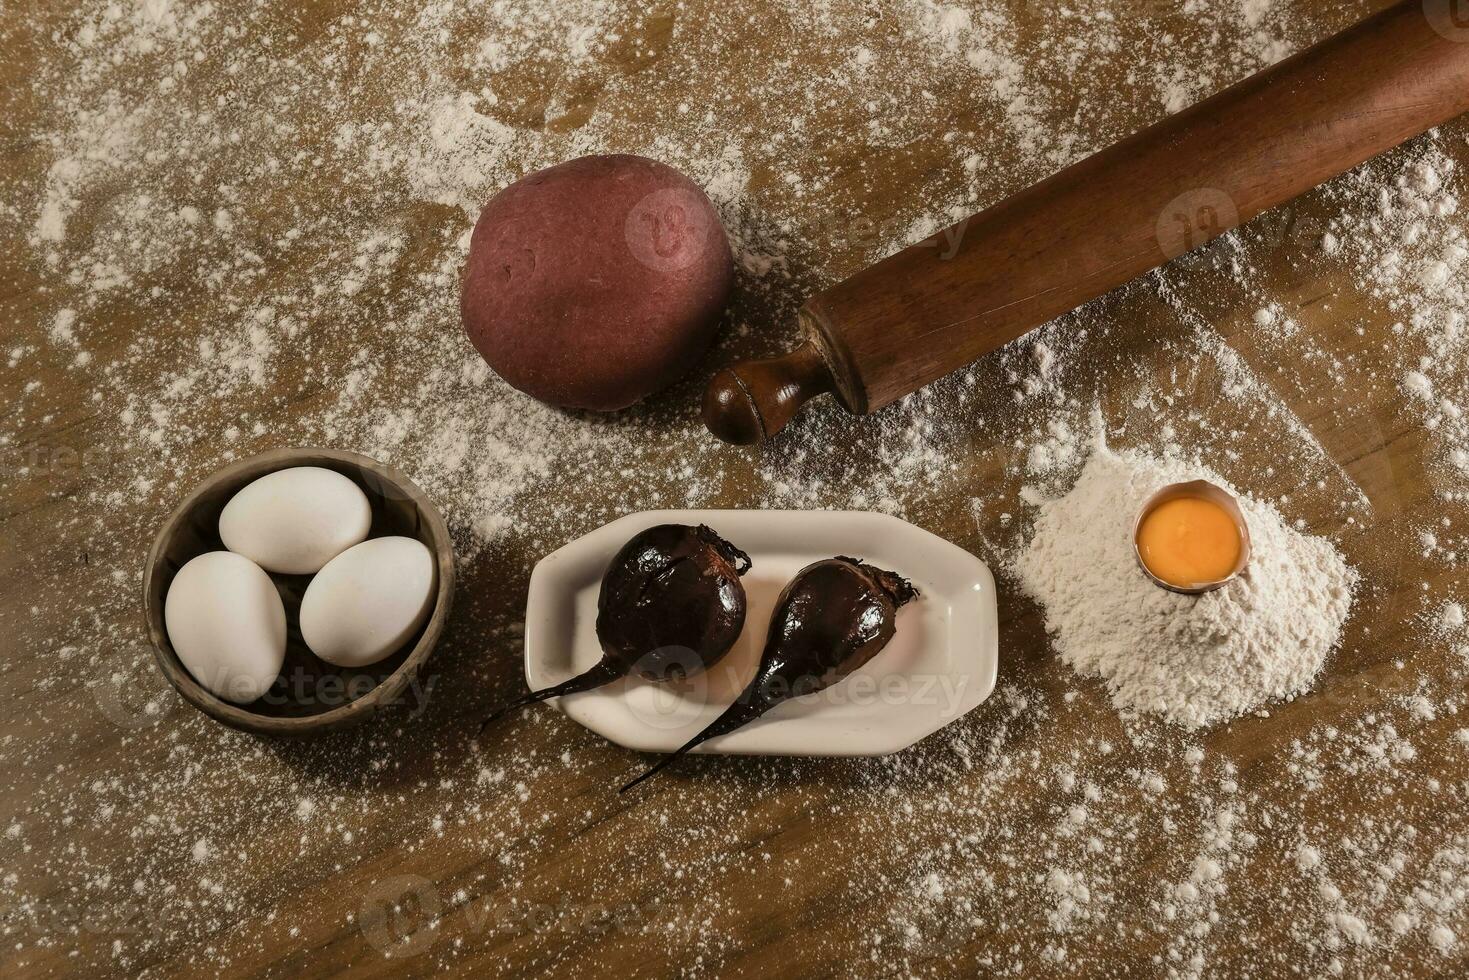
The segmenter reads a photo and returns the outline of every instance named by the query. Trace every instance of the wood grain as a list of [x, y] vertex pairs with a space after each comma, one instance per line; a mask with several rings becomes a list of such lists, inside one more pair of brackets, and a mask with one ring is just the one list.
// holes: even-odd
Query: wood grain
[[[1405, 1], [1178, 113], [844, 280], [808, 300], [802, 310], [803, 326], [829, 366], [830, 379], [810, 384], [801, 348], [786, 360], [732, 368], [771, 379], [745, 395], [767, 438], [782, 429], [802, 402], [832, 386], [847, 409], [864, 414], [876, 411], [1055, 318], [1196, 247], [1401, 142], [1469, 111], [1469, 49], [1433, 28], [1417, 0]], [[729, 409], [711, 421], [711, 431], [723, 438]], [[709, 390], [714, 398], [729, 387], [722, 373]], [[801, 391], [796, 402], [767, 392]]]
[[[1253, 451], [1224, 459], [1225, 476], [1267, 497], [1289, 496], [1291, 516], [1334, 539], [1367, 579], [1343, 643], [1310, 695], [1195, 736], [1133, 737], [1096, 682], [1079, 680], [1053, 655], [1033, 604], [1002, 580], [1001, 693], [954, 726], [884, 763], [693, 758], [633, 799], [614, 790], [650, 760], [609, 745], [546, 708], [475, 738], [482, 713], [522, 686], [516, 623], [538, 549], [527, 536], [461, 564], [457, 604], [429, 668], [427, 700], [316, 742], [257, 740], [212, 724], [171, 692], [150, 660], [137, 588], [151, 537], [196, 477], [218, 466], [225, 409], [181, 453], [134, 458], [121, 451], [96, 391], [112, 382], [41, 356], [0, 374], [0, 402], [26, 406], [6, 423], [0, 505], [0, 835], [3, 911], [0, 972], [7, 976], [773, 976], [1167, 975], [1207, 942], [1209, 976], [1328, 975], [1339, 957], [1348, 976], [1469, 974], [1469, 925], [1458, 912], [1460, 944], [1442, 955], [1421, 942], [1334, 949], [1322, 943], [1318, 882], [1292, 870], [1302, 828], [1333, 842], [1372, 830], [1422, 869], [1442, 842], [1469, 832], [1459, 712], [1414, 723], [1419, 755], [1389, 784], [1333, 763], [1309, 792], [1300, 773], [1333, 725], [1347, 738], [1395, 716], [1421, 683], [1462, 688], [1463, 665], [1449, 644], [1424, 638], [1424, 597], [1463, 593], [1463, 571], [1419, 553], [1418, 531], [1439, 521], [1469, 522], [1469, 500], [1445, 500], [1429, 477], [1430, 436], [1403, 410], [1395, 379], [1373, 375], [1403, 317], [1315, 247], [1339, 203], [1328, 188], [1081, 310], [1064, 325], [1074, 338], [1066, 390], [1080, 401], [1096, 395], [1129, 443], [1159, 438], [1154, 419], [1133, 404], [1144, 390], [1174, 397], [1198, 438], [1229, 431]], [[892, 464], [862, 453], [883, 424], [932, 426], [953, 492], [929, 492], [931, 472], [910, 470], [903, 516], [990, 560], [1013, 538], [1032, 424], [1011, 394], [1029, 353], [1001, 352], [897, 411], [858, 421], [821, 413], [810, 422], [823, 450], [762, 457], [729, 448], [704, 506], [768, 505], [773, 479], [877, 486]], [[873, 145], [862, 112], [840, 104], [812, 111], [826, 137], [823, 196], [887, 226], [911, 221], [915, 187], [960, 188], [938, 140]], [[576, 95], [550, 114], [547, 88], [572, 73], [553, 59], [522, 70], [493, 111], [516, 125], [576, 128], [614, 73], [653, 86], [677, 76], [683, 32], [736, 15], [714, 0], [689, 0], [626, 32], [606, 65], [568, 81]], [[2, 10], [0, 159], [15, 178], [41, 180], [51, 163], [52, 106], [27, 84], [55, 32], [75, 30], [66, 10], [35, 2]], [[136, 335], [185, 352], [205, 336], [214, 298], [182, 266], [230, 260], [221, 248], [154, 272], [162, 298], [118, 300], [97, 311], [89, 342], [99, 365], [123, 356]], [[870, 262], [862, 233], [793, 242], [784, 296], [742, 280], [734, 321], [752, 328], [720, 353], [755, 357], [789, 345], [800, 298]], [[19, 342], [45, 348], [61, 277], [37, 260], [27, 241], [33, 201], [0, 215], [0, 317]], [[1098, 792], [1092, 821], [1106, 831], [1095, 915], [1057, 934], [1038, 898], [1050, 867], [1077, 858], [1082, 841], [1057, 834], [1079, 797], [1060, 777], [1069, 766]], [[1185, 879], [1214, 820], [1235, 800], [1256, 843], [1191, 939], [1165, 919], [1165, 885]], [[1004, 166], [972, 178], [991, 202], [1043, 178], [1033, 158], [1004, 146], [1004, 116], [956, 75], [921, 82], [953, 127], [992, 133]], [[789, 72], [789, 9], [753, 3], [726, 58], [690, 74], [692, 103], [738, 84], [747, 66]], [[239, 44], [269, 42], [309, 60], [355, 7], [345, 2], [276, 6], [239, 22]], [[326, 411], [335, 395], [311, 384], [310, 365], [290, 365], [259, 398], [257, 450], [288, 444], [298, 418]], [[1116, 102], [1082, 114], [1091, 146], [1104, 146], [1162, 116], [1117, 63], [1099, 68]], [[261, 257], [257, 299], [300, 286], [269, 244], [292, 225], [285, 190], [241, 205]], [[565, 542], [601, 523], [606, 488], [547, 481], [537, 492], [569, 505], [540, 535]], [[682, 456], [701, 377], [667, 395], [668, 433], [638, 463], [671, 468]], [[396, 217], [426, 252], [463, 230], [455, 208], [407, 199]], [[1296, 339], [1273, 343], [1250, 327], [1260, 294], [1237, 274], [1240, 261], [1301, 326]], [[1036, 56], [1058, 37], [1049, 6], [1012, 4], [1017, 58]], [[789, 204], [781, 170], [752, 171], [752, 196], [770, 206], [798, 206], [806, 229], [834, 228], [816, 203]], [[1318, 39], [1384, 4], [1290, 3]], [[1272, 391], [1242, 402], [1203, 337], [1222, 339]], [[381, 320], [429, 279], [411, 260], [373, 286]], [[338, 178], [326, 167], [296, 176], [323, 210], [341, 205]], [[914, 898], [935, 868], [973, 908]], [[143, 502], [108, 503], [107, 492], [145, 472], [158, 483]], [[1274, 405], [1284, 405], [1321, 451], [1294, 455]], [[1444, 151], [1469, 170], [1469, 126], [1445, 126]], [[1113, 11], [1127, 43], [1129, 15], [1153, 12], [1154, 0], [1128, 0]], [[377, 381], [396, 386], [428, 369], [408, 358]], [[238, 78], [240, 101], [270, 90], [272, 78]], [[1166, 788], [1148, 797], [1138, 790], [1141, 773], [1166, 774]], [[761, 133], [773, 124], [753, 105], [739, 124]], [[619, 108], [678, 124], [665, 105]], [[385, 97], [369, 78], [356, 80], [365, 106]], [[1050, 109], [1058, 126], [1085, 108], [1061, 102]], [[1182, 758], [1185, 743], [1205, 753], [1198, 767]], [[929, 418], [923, 398], [949, 410]]]

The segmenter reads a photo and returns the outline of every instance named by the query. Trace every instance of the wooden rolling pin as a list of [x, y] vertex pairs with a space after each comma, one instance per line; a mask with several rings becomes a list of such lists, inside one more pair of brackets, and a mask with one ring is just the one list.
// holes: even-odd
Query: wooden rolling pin
[[1404, 141], [1469, 110], [1469, 25], [1447, 20], [1444, 0], [1406, 0], [1024, 190], [946, 231], [879, 262], [807, 301], [798, 314], [806, 342], [780, 358], [741, 363], [717, 373], [705, 394], [704, 419], [711, 432], [728, 443], [756, 444], [778, 433], [808, 399], [830, 391], [849, 412], [869, 414], [1063, 314]]

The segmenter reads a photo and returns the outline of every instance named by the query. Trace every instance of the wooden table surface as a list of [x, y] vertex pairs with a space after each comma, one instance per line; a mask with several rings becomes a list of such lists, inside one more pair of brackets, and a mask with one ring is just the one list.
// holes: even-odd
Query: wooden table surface
[[[764, 454], [712, 444], [693, 416], [699, 382], [728, 358], [784, 348], [800, 297], [880, 256], [947, 213], [987, 203], [1381, 6], [1367, 2], [1207, 5], [1130, 0], [1063, 10], [1017, 2], [537, 4], [506, 0], [490, 9], [335, 2], [207, 7], [0, 5], [1, 309], [6, 326], [0, 497], [0, 900], [4, 975], [380, 974], [609, 975], [1466, 975], [1469, 959], [1461, 638], [1432, 627], [1439, 605], [1469, 592], [1459, 560], [1422, 543], [1425, 528], [1451, 543], [1469, 516], [1469, 493], [1445, 488], [1439, 442], [1399, 383], [1414, 340], [1404, 310], [1321, 237], [1423, 154], [1469, 166], [1469, 126], [1460, 120], [1045, 329], [1061, 373], [1027, 397], [1040, 355], [1025, 341], [871, 420], [820, 409]], [[615, 789], [647, 762], [541, 706], [476, 737], [485, 710], [520, 689], [520, 629], [529, 570], [540, 555], [626, 511], [665, 506], [866, 506], [895, 512], [989, 560], [1001, 577], [1001, 688], [979, 709], [905, 752], [880, 760], [688, 759], [634, 795]], [[162, 685], [142, 631], [140, 570], [152, 534], [189, 487], [223, 463], [269, 448], [310, 442], [366, 452], [402, 467], [440, 498], [463, 548], [457, 608], [421, 699], [360, 730], [305, 743], [259, 740], [214, 726]], [[1364, 578], [1344, 639], [1308, 696], [1202, 733], [1119, 719], [1102, 686], [1061, 664], [1003, 562], [1025, 539], [1028, 450], [1058, 417], [1082, 424], [1095, 401], [1117, 443], [1148, 446], [1172, 437], [1339, 547]], [[472, 200], [537, 166], [604, 148], [664, 157], [711, 184], [743, 258], [728, 332], [693, 379], [614, 420], [544, 412], [483, 374], [457, 332], [457, 269]], [[443, 141], [420, 144], [407, 122], [438, 93], [470, 93], [489, 133], [469, 169]], [[1255, 311], [1273, 304], [1300, 328], [1288, 337], [1261, 330]], [[121, 146], [96, 137], [141, 105]], [[45, 233], [47, 201], [64, 203], [65, 235]], [[1437, 378], [1463, 383], [1469, 366], [1437, 364]], [[1429, 232], [1469, 228], [1462, 211]], [[383, 226], [397, 244], [362, 247]]]

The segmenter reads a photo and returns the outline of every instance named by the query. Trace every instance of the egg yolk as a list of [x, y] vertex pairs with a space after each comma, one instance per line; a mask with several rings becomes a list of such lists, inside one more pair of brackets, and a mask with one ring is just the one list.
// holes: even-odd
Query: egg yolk
[[1241, 553], [1242, 544], [1238, 527], [1223, 506], [1201, 497], [1179, 497], [1164, 502], [1145, 515], [1138, 530], [1137, 543], [1140, 556], [1150, 572], [1164, 582], [1182, 588], [1192, 588], [1221, 580], [1232, 573]]

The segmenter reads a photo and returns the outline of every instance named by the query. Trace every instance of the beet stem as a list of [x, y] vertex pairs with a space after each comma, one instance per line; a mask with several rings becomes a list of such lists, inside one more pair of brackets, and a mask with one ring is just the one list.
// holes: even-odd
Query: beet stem
[[585, 672], [557, 685], [527, 694], [496, 709], [483, 721], [479, 730], [481, 734], [493, 722], [516, 709], [552, 698], [598, 688], [626, 675], [604, 659]]

